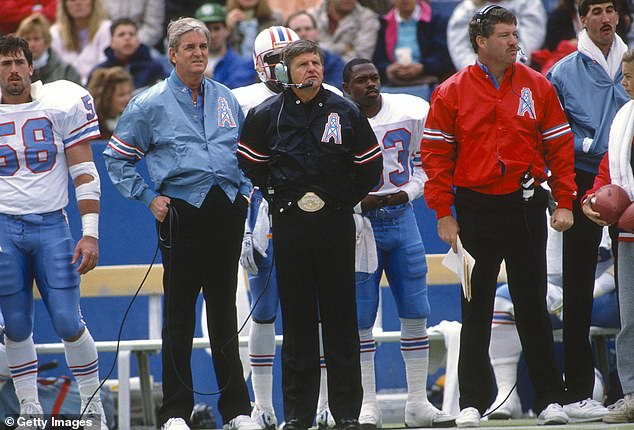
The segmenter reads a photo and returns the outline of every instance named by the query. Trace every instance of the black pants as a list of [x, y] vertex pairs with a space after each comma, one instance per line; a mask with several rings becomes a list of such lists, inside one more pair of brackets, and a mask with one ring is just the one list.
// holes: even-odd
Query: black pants
[[[593, 355], [589, 337], [593, 300], [593, 293], [598, 252], [602, 234], [602, 227], [593, 222], [583, 214], [579, 198], [573, 202], [574, 225], [563, 234], [563, 333], [566, 395], [565, 404], [593, 397], [592, 396], [595, 377], [594, 372]], [[592, 187], [595, 175], [577, 169], [575, 179], [578, 190], [578, 196], [582, 197]]]
[[362, 396], [355, 290], [354, 265], [355, 227], [350, 210], [338, 210], [327, 206], [316, 213], [307, 213], [293, 205], [282, 213], [278, 209], [273, 211], [273, 236], [284, 336], [282, 351], [282, 382], [285, 420], [298, 419], [309, 428], [312, 424], [317, 406], [320, 375], [318, 321], [321, 316], [325, 358], [328, 371], [328, 384], [329, 406], [334, 418], [339, 422], [343, 419], [357, 419], [360, 411]]
[[[159, 425], [173, 417], [180, 417], [188, 421], [194, 404], [194, 397], [192, 391], [191, 353], [196, 319], [195, 304], [201, 289], [206, 302], [207, 322], [214, 367], [218, 386], [223, 389], [217, 404], [224, 423], [238, 415], [250, 415], [250, 402], [238, 350], [236, 300], [237, 270], [247, 206], [246, 199], [238, 195], [233, 204], [219, 187], [212, 187], [200, 209], [180, 200], [172, 198], [171, 203], [176, 215], [171, 217], [172, 229], [169, 248], [162, 244], [161, 248], [164, 271], [164, 318], [162, 336], [163, 404], [159, 412]], [[159, 234], [165, 237], [170, 225], [171, 213], [159, 227]]]
[[491, 405], [492, 379], [488, 354], [491, 330], [491, 322], [498, 274], [502, 260], [505, 260], [510, 293], [514, 304], [516, 324], [529, 372], [536, 394], [534, 405], [537, 414], [550, 403], [563, 401], [563, 381], [555, 363], [552, 330], [546, 304], [546, 192], [538, 187], [533, 198], [526, 204], [518, 194], [499, 196], [486, 195], [463, 189], [456, 190], [455, 206], [460, 230], [460, 237], [466, 250], [475, 258], [476, 263], [472, 273], [472, 298], [469, 303], [462, 297], [462, 325], [458, 368], [461, 408], [474, 407], [482, 413]]

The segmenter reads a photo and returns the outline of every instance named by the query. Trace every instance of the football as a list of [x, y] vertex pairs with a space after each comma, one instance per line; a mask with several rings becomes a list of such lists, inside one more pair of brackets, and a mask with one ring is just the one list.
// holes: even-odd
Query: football
[[618, 221], [617, 227], [622, 230], [626, 231], [630, 233], [634, 233], [634, 203], [629, 205], [621, 215]]
[[630, 204], [631, 202], [627, 193], [624, 189], [617, 185], [613, 184], [608, 184], [598, 189], [595, 194], [590, 203], [593, 210], [599, 213], [601, 219], [610, 225], [618, 221], [620, 216]]

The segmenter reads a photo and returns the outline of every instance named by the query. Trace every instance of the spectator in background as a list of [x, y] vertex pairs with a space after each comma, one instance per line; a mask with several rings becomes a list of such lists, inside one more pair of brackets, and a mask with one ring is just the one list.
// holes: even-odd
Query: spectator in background
[[57, 0], [5, 0], [1, 2], [2, 8], [2, 13], [0, 16], [0, 34], [8, 34], [14, 32], [25, 18], [31, 15], [38, 13], [44, 15], [50, 23], [55, 20], [56, 12]]
[[18, 36], [27, 40], [30, 49], [33, 55], [33, 63], [34, 69], [32, 81], [40, 80], [44, 83], [48, 83], [54, 81], [62, 79], [68, 80], [81, 85], [81, 77], [78, 71], [71, 65], [63, 61], [60, 57], [51, 47], [50, 25], [46, 17], [40, 14], [35, 14], [24, 19], [20, 24], [16, 32]]
[[99, 120], [99, 125], [101, 133], [101, 138], [106, 140], [110, 138], [121, 114], [124, 110], [131, 98], [134, 88], [133, 78], [127, 71], [120, 67], [116, 66], [109, 68], [100, 68], [95, 70], [90, 79], [88, 85], [88, 90], [93, 97], [95, 107]]
[[420, 0], [394, 0], [394, 8], [381, 18], [376, 49], [374, 53], [374, 62], [381, 76], [383, 84], [392, 86], [415, 85], [439, 81], [450, 74], [452, 68], [446, 42], [446, 27], [443, 21], [433, 14], [432, 8], [427, 2]]
[[[320, 35], [315, 18], [305, 10], [300, 10], [290, 15], [286, 22], [286, 26], [296, 32], [301, 40], [309, 40], [320, 43]], [[324, 57], [324, 82], [334, 86], [341, 90], [342, 88], [342, 76], [344, 65], [343, 61], [339, 55], [329, 50], [323, 49]]]
[[227, 0], [227, 15], [226, 23], [230, 33], [230, 43], [232, 48], [241, 55], [246, 58], [250, 58], [252, 54], [255, 39], [261, 31], [271, 26], [282, 24], [283, 18], [279, 12], [272, 10], [267, 0]]
[[375, 49], [379, 24], [378, 17], [373, 11], [358, 4], [357, 0], [323, 0], [321, 4], [308, 11], [315, 17], [321, 36], [321, 47], [332, 51], [341, 56], [343, 61], [347, 62], [354, 58], [360, 58], [371, 59]]
[[205, 71], [205, 75], [225, 85], [231, 89], [248, 85], [255, 83], [257, 78], [253, 65], [250, 59], [240, 56], [228, 45], [229, 31], [225, 22], [227, 14], [224, 6], [214, 3], [207, 3], [198, 8], [195, 14], [196, 18], [206, 24], [210, 34], [210, 38], [208, 48], [208, 55], [209, 61]]
[[104, 51], [110, 45], [110, 22], [103, 7], [101, 0], [59, 0], [56, 23], [50, 29], [52, 39], [51, 46], [60, 55], [62, 59], [75, 67], [80, 74], [84, 85], [86, 84], [90, 73], [96, 65], [106, 60]]
[[137, 24], [138, 36], [141, 43], [153, 48], [161, 41], [164, 35], [165, 0], [104, 0], [104, 5], [108, 13], [110, 19], [114, 21], [121, 18], [128, 18], [132, 20]]
[[112, 22], [110, 29], [111, 38], [109, 47], [105, 49], [106, 60], [96, 66], [96, 69], [101, 68], [107, 68], [119, 66], [125, 69], [132, 75], [134, 82], [134, 88], [138, 89], [150, 86], [167, 76], [161, 64], [152, 58], [150, 49], [147, 45], [140, 43], [137, 24], [129, 18], [121, 18]]
[[[544, 45], [544, 49], [532, 52], [531, 58], [532, 66], [543, 73], [545, 75], [556, 62], [577, 49], [577, 35], [582, 30], [582, 26], [577, 7], [579, 1], [575, 0], [561, 0], [558, 6], [549, 14]], [[627, 39], [631, 26], [632, 21], [628, 0], [615, 0], [614, 5], [619, 15], [619, 21], [616, 28], [616, 32], [623, 40], [627, 45]]]
[[459, 70], [475, 63], [476, 55], [470, 43], [468, 31], [468, 24], [472, 16], [480, 9], [488, 4], [496, 4], [509, 10], [517, 17], [517, 27], [519, 35], [519, 47], [523, 50], [518, 53], [518, 58], [527, 63], [533, 51], [541, 48], [544, 42], [547, 17], [541, 0], [501, 0], [497, 1], [475, 0], [463, 0], [454, 10], [450, 18], [447, 29], [447, 40], [448, 48], [454, 67]]

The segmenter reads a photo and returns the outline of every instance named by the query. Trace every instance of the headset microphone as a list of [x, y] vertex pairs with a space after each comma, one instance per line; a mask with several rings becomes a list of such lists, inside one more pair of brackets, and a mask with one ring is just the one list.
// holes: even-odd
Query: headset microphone
[[276, 81], [284, 88], [296, 88], [298, 89], [309, 88], [313, 86], [314, 82], [315, 81], [311, 80], [305, 83], [296, 84], [290, 83], [285, 83], [280, 81]]
[[518, 54], [517, 56], [519, 61], [524, 64], [528, 64], [529, 60], [528, 56], [525, 54], [521, 47], [521, 46], [518, 45]]

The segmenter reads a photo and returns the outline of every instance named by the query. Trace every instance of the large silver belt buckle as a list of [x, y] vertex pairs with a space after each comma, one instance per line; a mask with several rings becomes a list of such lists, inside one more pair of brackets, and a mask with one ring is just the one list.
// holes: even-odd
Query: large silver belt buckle
[[309, 213], [318, 211], [324, 207], [325, 203], [319, 196], [312, 192], [308, 192], [300, 199], [299, 199], [297, 203], [299, 208], [304, 211]]

